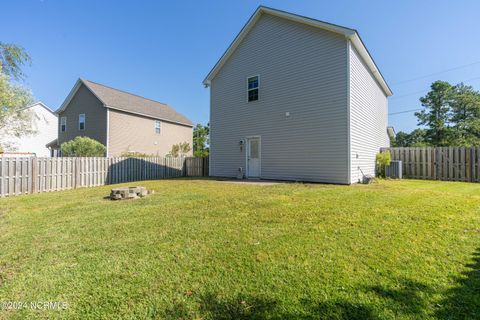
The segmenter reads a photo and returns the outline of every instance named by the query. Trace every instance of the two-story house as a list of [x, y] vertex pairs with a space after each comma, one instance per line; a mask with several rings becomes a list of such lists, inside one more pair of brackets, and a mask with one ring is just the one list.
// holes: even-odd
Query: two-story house
[[58, 140], [56, 144], [56, 149], [63, 143], [73, 139], [78, 136], [85, 136], [96, 140], [105, 145], [107, 152], [106, 156], [119, 156], [123, 154], [135, 152], [159, 156], [164, 156], [168, 154], [174, 144], [186, 142], [192, 147], [192, 122], [187, 118], [168, 105], [87, 80], [79, 79], [61, 106], [56, 112], [58, 116]]
[[21, 109], [21, 112], [25, 112], [28, 113], [30, 123], [29, 126], [32, 131], [30, 134], [22, 135], [21, 137], [9, 136], [5, 136], [0, 131], [0, 137], [5, 140], [6, 143], [10, 145], [0, 156], [29, 156], [46, 157], [50, 156], [50, 152], [46, 145], [57, 137], [57, 116], [51, 109], [41, 102], [37, 102]]
[[386, 82], [356, 30], [265, 7], [259, 7], [204, 80], [204, 84], [210, 88], [210, 174], [214, 176], [231, 177], [244, 176], [251, 178], [310, 181], [345, 184], [357, 183], [365, 175], [375, 175], [375, 156], [381, 148], [390, 146], [387, 131], [388, 105], [387, 99], [392, 93]]

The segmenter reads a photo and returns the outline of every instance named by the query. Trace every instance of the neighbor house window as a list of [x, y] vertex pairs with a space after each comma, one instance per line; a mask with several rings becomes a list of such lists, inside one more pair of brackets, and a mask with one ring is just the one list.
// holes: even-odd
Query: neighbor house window
[[61, 132], [65, 132], [66, 130], [66, 117], [62, 117], [61, 116], [60, 121]]
[[161, 121], [157, 120], [155, 122], [155, 132], [156, 134], [160, 134], [161, 130]]
[[250, 77], [247, 79], [248, 85], [248, 102], [255, 101], [257, 101], [259, 98], [259, 77], [257, 76], [253, 76], [255, 77]]
[[79, 130], [85, 130], [85, 114], [79, 114]]

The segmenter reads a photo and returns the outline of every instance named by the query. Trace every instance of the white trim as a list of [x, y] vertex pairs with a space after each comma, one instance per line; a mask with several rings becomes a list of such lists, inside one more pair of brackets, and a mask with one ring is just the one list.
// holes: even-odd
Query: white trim
[[139, 115], [152, 119], [157, 119], [166, 122], [181, 125], [193, 128], [194, 126], [193, 124], [189, 124], [181, 122], [178, 122], [163, 118], [157, 117], [150, 115], [145, 114], [137, 112], [132, 112], [132, 111], [119, 108], [110, 106], [109, 105], [105, 105], [106, 108], [116, 110], [127, 113], [132, 114]]
[[21, 110], [25, 110], [33, 107], [39, 105], [45, 109], [49, 112], [56, 116], [57, 116], [55, 112], [53, 111], [47, 106], [43, 103], [43, 102], [39, 101], [22, 108], [19, 109]]
[[[60, 133], [68, 131], [67, 130], [67, 118], [66, 116], [62, 116], [61, 118], [60, 116]], [[62, 120], [65, 119], [65, 130], [62, 131]]]
[[347, 41], [347, 97], [347, 152], [348, 156], [347, 160], [348, 166], [347, 173], [348, 171], [348, 180], [349, 184], [353, 184], [352, 177], [352, 158], [351, 149], [352, 151], [351, 142], [351, 85], [351, 56], [350, 58], [351, 50], [351, 42], [348, 38]]
[[388, 85], [384, 79], [370, 54], [364, 45], [358, 33], [356, 33], [348, 38], [352, 43], [366, 64], [369, 68], [373, 75], [380, 85], [385, 93], [387, 97], [393, 95], [393, 94]]
[[[247, 103], [256, 102], [254, 101], [259, 101], [260, 95], [260, 75], [258, 74], [256, 75], [248, 76], [246, 79], [246, 99]], [[258, 77], [257, 78], [258, 85], [256, 89], [258, 90], [258, 96], [257, 100], [249, 101], [249, 91], [255, 89], [249, 89], [248, 84], [249, 86], [249, 79], [254, 77]]]
[[261, 174], [262, 164], [261, 166], [262, 161], [261, 156], [262, 156], [261, 147], [262, 143], [261, 142], [261, 136], [259, 135], [255, 135], [253, 136], [246, 136], [245, 139], [246, 144], [245, 149], [245, 164], [246, 162], [245, 169], [245, 175], [248, 179], [249, 177], [248, 173], [249, 175], [248, 155], [250, 146], [249, 145], [249, 139], [258, 139], [259, 141], [259, 163], [260, 161], [259, 170], [259, 176], [257, 177], [251, 177], [254, 178], [261, 178]]
[[[161, 128], [162, 126], [161, 124], [161, 120], [159, 120], [155, 119], [154, 122], [154, 133], [157, 135], [161, 135], [161, 130], [162, 132]], [[159, 132], [157, 134], [157, 123], [158, 125]]]
[[[78, 116], [78, 130], [81, 131], [85, 131], [86, 129], [86, 117], [85, 113], [80, 113]], [[84, 120], [83, 123], [84, 128], [82, 130], [80, 127], [80, 117], [83, 115]]]
[[244, 26], [224, 53], [203, 81], [204, 86], [209, 86], [212, 80], [237, 48], [244, 38], [257, 22], [262, 14], [268, 14], [316, 27], [336, 33], [343, 34], [346, 38], [350, 39], [362, 57], [381, 86], [387, 96], [391, 96], [392, 93], [385, 80], [376, 66], [373, 59], [364, 45], [356, 30], [332, 24], [306, 17], [266, 7], [260, 5]]
[[[209, 144], [209, 162], [208, 160], [209, 168], [209, 176], [212, 176], [212, 151], [211, 136], [212, 138], [212, 100], [211, 89], [210, 87], [209, 96], [209, 113], [208, 118], [209, 116], [209, 140], [208, 138]], [[192, 141], [192, 150], [193, 148], [193, 139]], [[193, 135], [193, 130], [192, 132], [192, 137]]]
[[106, 152], [106, 157], [109, 157], [109, 125], [110, 119], [109, 110], [110, 109], [106, 108], [106, 113], [107, 111], [106, 118]]

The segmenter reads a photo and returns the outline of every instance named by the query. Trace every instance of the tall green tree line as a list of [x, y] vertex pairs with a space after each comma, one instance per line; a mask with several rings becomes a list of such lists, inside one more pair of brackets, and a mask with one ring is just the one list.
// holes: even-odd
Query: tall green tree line
[[462, 83], [456, 85], [452, 85], [445, 81], [437, 81], [432, 84], [429, 92], [424, 96], [420, 98], [423, 109], [415, 114], [418, 120], [418, 124], [421, 128], [416, 129], [410, 133], [403, 132], [399, 132], [393, 142], [394, 146], [412, 147], [419, 146], [480, 146], [480, 93], [471, 86], [466, 85]]

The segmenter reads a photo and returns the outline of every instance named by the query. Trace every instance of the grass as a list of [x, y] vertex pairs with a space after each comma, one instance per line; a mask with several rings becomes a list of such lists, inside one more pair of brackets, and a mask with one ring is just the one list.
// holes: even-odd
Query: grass
[[116, 318], [217, 319], [480, 319], [480, 184], [419, 181], [384, 181], [371, 185], [340, 186], [324, 185], [282, 184], [271, 186], [228, 184], [215, 181], [178, 179], [135, 183], [156, 190], [155, 195], [139, 200], [114, 202], [104, 199], [111, 186], [0, 199], [0, 301], [65, 301], [69, 306], [64, 310], [0, 310], [0, 318], [22, 319], [31, 318], [107, 319]]

